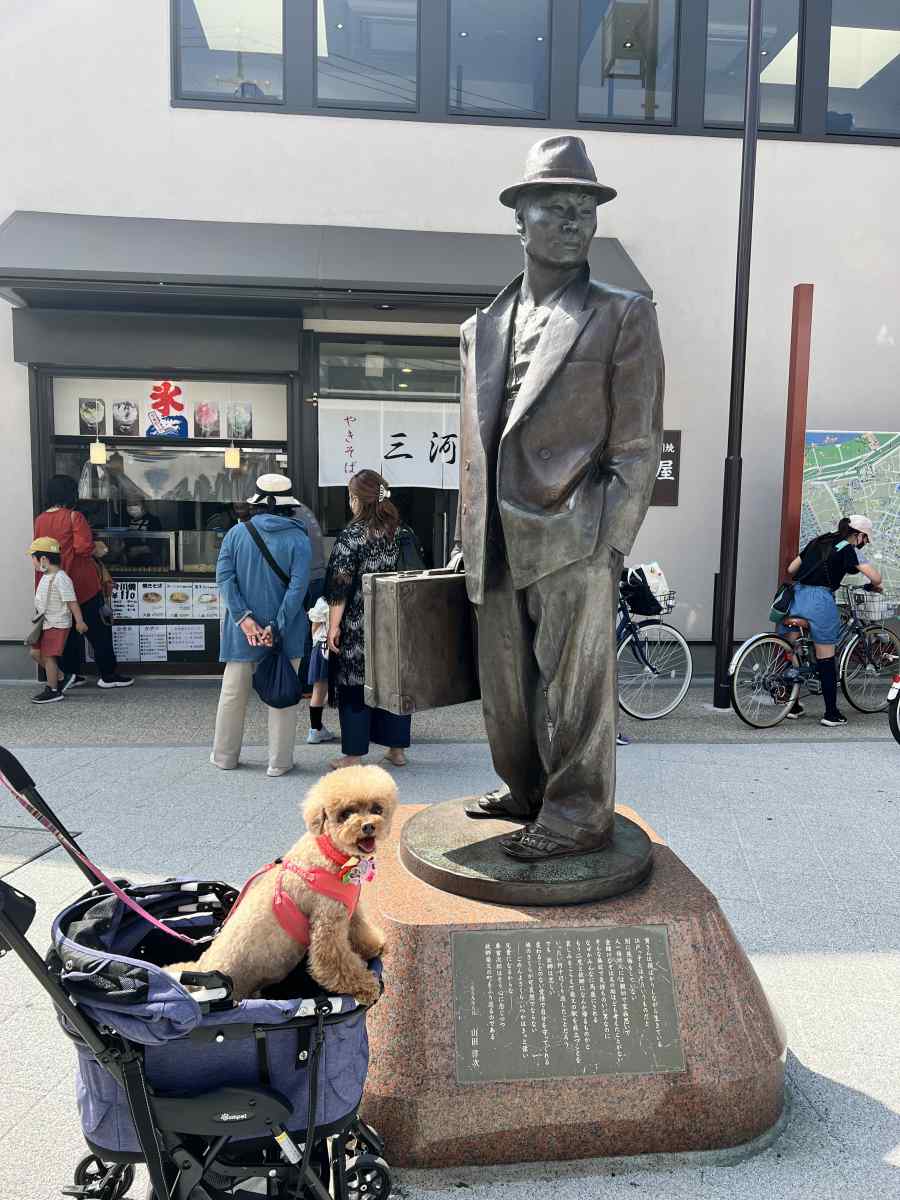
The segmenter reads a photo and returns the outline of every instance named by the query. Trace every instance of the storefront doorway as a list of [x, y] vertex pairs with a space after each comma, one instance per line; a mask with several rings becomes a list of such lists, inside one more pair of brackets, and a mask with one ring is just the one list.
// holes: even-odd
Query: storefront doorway
[[114, 641], [117, 658], [127, 672], [189, 673], [217, 671], [221, 613], [215, 575], [219, 547], [227, 531], [248, 514], [244, 503], [260, 473], [287, 469], [287, 381], [185, 377], [165, 379], [118, 375], [54, 373], [49, 377], [53, 448], [45, 472], [70, 476], [78, 485], [79, 507], [88, 520], [113, 580]]
[[319, 508], [325, 535], [333, 538], [350, 518], [345, 483], [355, 472], [366, 467], [380, 471], [391, 487], [393, 500], [422, 545], [427, 567], [444, 566], [454, 539], [458, 490], [458, 440], [460, 375], [458, 342], [449, 340], [419, 341], [397, 338], [322, 337], [316, 342], [318, 480]]

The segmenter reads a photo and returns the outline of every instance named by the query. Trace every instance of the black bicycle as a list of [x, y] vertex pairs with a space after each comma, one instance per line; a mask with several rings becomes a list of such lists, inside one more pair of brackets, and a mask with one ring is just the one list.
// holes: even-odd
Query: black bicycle
[[637, 620], [623, 597], [619, 596], [617, 630], [618, 697], [620, 706], [625, 713], [640, 720], [654, 720], [671, 713], [683, 700], [691, 683], [693, 665], [690, 647], [679, 631], [660, 618], [674, 610], [677, 594], [673, 589], [656, 597], [661, 607], [661, 613], [651, 618]]
[[889, 726], [892, 734], [896, 741], [900, 744], [900, 666], [894, 675], [888, 697], [888, 704]]
[[[731, 701], [737, 715], [747, 724], [755, 728], [772, 728], [783, 720], [804, 689], [811, 694], [820, 694], [821, 687], [817, 672], [814, 644], [809, 632], [809, 622], [800, 617], [788, 617], [785, 625], [800, 634], [794, 642], [778, 633], [759, 634], [747, 640], [734, 655], [729, 668]], [[900, 665], [900, 637], [883, 623], [896, 612], [900, 596], [894, 593], [882, 593], [858, 587], [840, 588], [838, 608], [842, 618], [843, 630], [836, 648], [838, 678], [846, 700], [858, 711], [871, 714], [887, 708], [891, 680]]]

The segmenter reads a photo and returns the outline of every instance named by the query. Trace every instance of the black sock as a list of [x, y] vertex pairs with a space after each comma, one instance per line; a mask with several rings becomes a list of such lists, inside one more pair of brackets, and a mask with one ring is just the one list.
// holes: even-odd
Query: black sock
[[316, 706], [310, 705], [309, 711], [310, 715], [310, 727], [317, 731], [322, 729], [322, 723], [323, 706]]
[[837, 714], [837, 677], [835, 660], [833, 656], [829, 658], [817, 660], [817, 670], [822, 686], [822, 693], [825, 705], [825, 716], [830, 717]]

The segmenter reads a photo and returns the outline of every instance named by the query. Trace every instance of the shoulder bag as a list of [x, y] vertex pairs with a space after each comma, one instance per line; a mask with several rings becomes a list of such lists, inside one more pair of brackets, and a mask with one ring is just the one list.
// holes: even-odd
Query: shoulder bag
[[[34, 614], [31, 628], [24, 638], [24, 645], [31, 647], [35, 646], [40, 640], [46, 619], [46, 608], [43, 612]], [[49, 603], [50, 592], [55, 582], [55, 577], [49, 581], [47, 596], [47, 602]]]
[[402, 525], [397, 532], [397, 538], [399, 543], [398, 570], [402, 572], [411, 571], [420, 571], [425, 569], [425, 563], [422, 548], [415, 534], [408, 526]]
[[794, 589], [796, 584], [811, 576], [819, 567], [826, 563], [832, 553], [842, 549], [847, 545], [847, 541], [841, 541], [828, 549], [827, 553], [821, 554], [818, 560], [800, 574], [792, 581], [783, 583], [775, 593], [770, 611], [769, 618], [773, 623], [780, 623], [790, 614], [795, 595]]

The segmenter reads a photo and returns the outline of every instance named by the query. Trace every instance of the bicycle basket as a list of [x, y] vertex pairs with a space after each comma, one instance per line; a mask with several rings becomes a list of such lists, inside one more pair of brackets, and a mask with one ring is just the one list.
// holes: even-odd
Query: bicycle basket
[[866, 623], [881, 622], [896, 615], [900, 601], [900, 594], [895, 590], [880, 593], [859, 588], [847, 588], [847, 594], [848, 602], [859, 620]]
[[668, 614], [672, 612], [676, 606], [677, 596], [677, 590], [673, 589], [666, 592], [661, 593], [657, 595], [657, 599], [661, 607], [662, 614]]
[[619, 586], [620, 598], [632, 613], [647, 616], [658, 616], [663, 610], [660, 598], [655, 595], [649, 585], [644, 572], [641, 568], [623, 570]]

